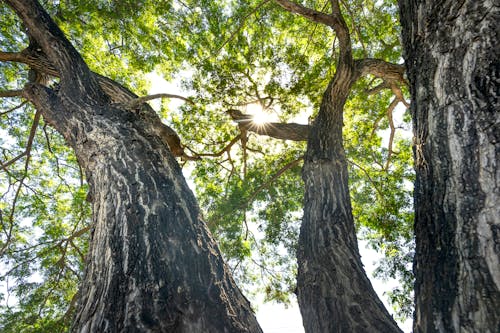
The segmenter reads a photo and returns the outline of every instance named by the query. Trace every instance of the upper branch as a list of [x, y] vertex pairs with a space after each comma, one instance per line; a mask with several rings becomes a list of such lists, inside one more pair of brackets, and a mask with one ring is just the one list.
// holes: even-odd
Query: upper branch
[[338, 23], [335, 17], [303, 6], [292, 1], [286, 0], [275, 0], [276, 3], [286, 10], [292, 13], [300, 15], [310, 20], [315, 22], [324, 24], [333, 27]]
[[159, 93], [161, 94], [146, 95], [148, 96], [139, 97], [135, 99], [128, 102], [126, 106], [126, 108], [131, 109], [135, 108], [148, 101], [161, 98], [171, 98], [180, 99], [191, 104], [195, 104], [191, 100], [185, 97], [179, 95], [173, 94], [163, 93]]
[[66, 84], [70, 85], [73, 92], [80, 92], [80, 96], [87, 96], [95, 101], [102, 101], [104, 95], [101, 92], [99, 87], [96, 83], [95, 78], [80, 55], [43, 8], [36, 0], [4, 0], [17, 14], [27, 28], [30, 39], [34, 40], [47, 56], [52, 63], [58, 68], [61, 79], [62, 86]]

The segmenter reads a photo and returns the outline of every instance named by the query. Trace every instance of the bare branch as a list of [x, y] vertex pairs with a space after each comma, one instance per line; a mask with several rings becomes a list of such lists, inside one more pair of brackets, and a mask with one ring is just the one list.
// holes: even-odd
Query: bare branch
[[392, 84], [391, 89], [398, 100], [404, 104], [407, 109], [408, 107], [409, 109], [410, 105], [406, 100], [404, 97], [402, 92], [399, 86], [395, 85], [393, 85]]
[[276, 0], [274, 1], [284, 9], [292, 13], [300, 15], [310, 20], [315, 22], [324, 24], [328, 26], [334, 27], [338, 22], [333, 16], [311, 9], [296, 3], [292, 1], [286, 0]]
[[35, 134], [38, 127], [41, 114], [41, 113], [38, 109], [35, 113], [34, 119], [31, 127], [29, 136], [28, 141], [26, 145], [26, 153], [25, 172], [27, 172], [28, 167], [30, 158], [31, 156], [31, 150], [34, 139]]
[[188, 147], [185, 148], [192, 152], [195, 156], [199, 158], [204, 157], [218, 157], [222, 156], [225, 152], [227, 152], [231, 149], [233, 145], [241, 139], [241, 133], [231, 140], [229, 144], [219, 151], [215, 153], [197, 153]]
[[388, 146], [388, 154], [386, 162], [384, 168], [387, 171], [389, 167], [393, 153], [393, 144], [395, 132], [395, 128], [393, 118], [393, 112], [395, 108], [399, 102], [398, 98], [394, 98], [392, 102], [390, 104], [387, 110], [387, 116], [389, 121], [390, 131]]
[[21, 53], [13, 52], [4, 52], [0, 51], [0, 61], [5, 62], [9, 61], [10, 62], [24, 62], [20, 59], [23, 57]]
[[23, 101], [22, 103], [6, 111], [2, 112], [0, 112], [0, 116], [2, 116], [12, 112], [22, 107], [27, 104], [27, 101]]
[[258, 194], [264, 189], [268, 187], [275, 181], [284, 173], [288, 170], [299, 164], [303, 159], [303, 155], [297, 159], [288, 163], [279, 170], [268, 180], [262, 184], [256, 189], [245, 203], [244, 206], [246, 206], [255, 199]]
[[27, 151], [24, 151], [24, 152], [12, 159], [2, 164], [0, 164], [0, 168], [6, 170], [6, 168], [20, 159], [27, 155]]
[[371, 95], [376, 94], [385, 89], [387, 89], [391, 88], [391, 85], [384, 81], [383, 82], [374, 87], [367, 90], [367, 94]]
[[361, 166], [353, 161], [348, 159], [347, 161], [351, 164], [356, 167], [364, 173], [372, 185], [378, 193], [382, 199], [385, 197], [383, 191], [379, 188], [377, 184], [372, 178], [366, 169]]
[[254, 123], [252, 115], [244, 114], [238, 110], [232, 109], [227, 111], [227, 112], [235, 122], [237, 122], [240, 128], [261, 135], [269, 136], [277, 139], [297, 141], [307, 141], [309, 134], [310, 126], [296, 123], [277, 123], [273, 122], [269, 123], [259, 124]]
[[23, 90], [9, 90], [5, 91], [0, 91], [0, 98], [5, 97], [18, 97], [22, 96], [23, 92]]
[[148, 101], [161, 98], [171, 98], [180, 99], [194, 105], [194, 102], [187, 98], [179, 95], [164, 93], [159, 93], [161, 94], [156, 94], [140, 97], [130, 101], [126, 103], [125, 108], [129, 109], [133, 109]]

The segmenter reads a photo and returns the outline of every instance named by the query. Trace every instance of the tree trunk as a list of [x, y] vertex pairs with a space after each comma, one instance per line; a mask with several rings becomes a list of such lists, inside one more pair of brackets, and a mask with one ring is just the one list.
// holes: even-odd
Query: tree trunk
[[342, 64], [325, 92], [319, 112], [311, 130], [303, 170], [303, 177], [305, 184], [305, 193], [304, 216], [300, 231], [298, 254], [298, 276], [297, 289], [300, 308], [306, 332], [316, 333], [327, 332], [401, 332], [398, 327], [377, 296], [363, 268], [358, 249], [348, 186], [347, 164], [342, 143], [343, 108], [351, 86], [356, 78], [352, 66]]
[[220, 254], [204, 223], [199, 217], [199, 211], [194, 198], [183, 178], [177, 163], [163, 143], [143, 130], [140, 119], [123, 110], [109, 108], [96, 110], [81, 108], [60, 114], [65, 118], [67, 114], [79, 114], [71, 119], [59, 119], [51, 123], [68, 124], [62, 131], [74, 147], [81, 165], [85, 168], [93, 200], [93, 229], [85, 278], [81, 287], [77, 314], [73, 328], [75, 332], [260, 332], [247, 301], [237, 289], [221, 259]]
[[500, 226], [500, 196], [498, 164], [500, 160], [499, 97], [500, 67], [499, 30], [500, 12], [496, 1], [456, 0], [443, 1], [399, 0], [406, 62], [411, 89], [416, 161], [415, 212], [416, 255], [414, 268], [416, 275], [416, 302], [414, 332], [500, 332], [500, 262], [499, 258]]
[[75, 332], [261, 332], [250, 306], [235, 284], [215, 244], [202, 220], [194, 197], [189, 189], [171, 152], [151, 126], [152, 109], [144, 105], [132, 111], [111, 103], [109, 97], [102, 91], [94, 74], [90, 72], [80, 56], [35, 0], [7, 1], [22, 19], [30, 34], [60, 73], [60, 88], [55, 90], [36, 84], [26, 85], [23, 95], [41, 111], [46, 121], [57, 129], [74, 149], [79, 162], [86, 172], [93, 208], [92, 234], [85, 275], [78, 297], [76, 315], [72, 328]]

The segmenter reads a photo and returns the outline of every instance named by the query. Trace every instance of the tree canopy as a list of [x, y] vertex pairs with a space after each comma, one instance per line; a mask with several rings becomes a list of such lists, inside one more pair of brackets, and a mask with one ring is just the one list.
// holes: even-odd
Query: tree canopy
[[[322, 24], [320, 14], [313, 21], [307, 18], [308, 14], [294, 15], [285, 9], [295, 3], [287, 1], [72, 1], [45, 1], [43, 5], [79, 51], [94, 72], [119, 82], [139, 95], [146, 96], [151, 86], [147, 74], [154, 72], [183, 86], [188, 101], [175, 109], [164, 100], [157, 111], [180, 139], [178, 158], [192, 181], [205, 218], [241, 287], [248, 292], [264, 291], [267, 300], [289, 301], [295, 287], [296, 262], [295, 255], [304, 191], [300, 173], [309, 126], [307, 119], [314, 119], [323, 93], [337, 66], [339, 39], [332, 30]], [[0, 277], [9, 290], [1, 296], [0, 319], [6, 331], [62, 331], [69, 323], [88, 245], [90, 215], [85, 178], [73, 153], [33, 107], [16, 94], [34, 73], [27, 68], [43, 63], [43, 59], [24, 56], [24, 49], [32, 46], [24, 33], [25, 28], [9, 7], [0, 3], [0, 97], [1, 140], [0, 203], [1, 215], [0, 256], [3, 273]], [[407, 88], [368, 74], [354, 85], [344, 110], [344, 145], [349, 163], [350, 189], [358, 234], [384, 255], [377, 271], [378, 276], [398, 278], [402, 285], [388, 295], [401, 317], [409, 317], [412, 311], [411, 288], [413, 277], [410, 269], [413, 249], [411, 185], [413, 181], [411, 142], [403, 133], [408, 129], [409, 114], [395, 111], [397, 103], [406, 108]], [[351, 36], [354, 56], [402, 63], [397, 10], [395, 1], [366, 1], [350, 0], [340, 2]], [[302, 1], [300, 8], [318, 13], [331, 12], [330, 1]], [[257, 112], [266, 113], [274, 124], [257, 124], [252, 117]], [[58, 85], [58, 78], [53, 74], [42, 78]], [[13, 296], [17, 299], [14, 305], [8, 298]]]

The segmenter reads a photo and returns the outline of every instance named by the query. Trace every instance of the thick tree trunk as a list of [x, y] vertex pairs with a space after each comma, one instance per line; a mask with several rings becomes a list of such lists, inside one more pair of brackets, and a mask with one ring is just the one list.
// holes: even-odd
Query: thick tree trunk
[[298, 299], [306, 332], [314, 333], [329, 332], [400, 332], [399, 328], [378, 298], [363, 268], [359, 253], [351, 208], [348, 184], [347, 165], [342, 142], [342, 116], [344, 104], [351, 86], [355, 79], [352, 69], [339, 68], [336, 75], [325, 92], [320, 110], [311, 130], [303, 170], [303, 177], [305, 184], [305, 196], [304, 215], [300, 233], [298, 255]]
[[8, 1], [26, 25], [28, 32], [59, 71], [61, 79], [58, 91], [36, 84], [26, 86], [23, 95], [41, 111], [45, 120], [59, 131], [74, 150], [81, 166], [85, 169], [93, 205], [93, 217], [92, 234], [85, 275], [78, 298], [76, 315], [72, 332], [262, 332], [248, 303], [234, 283], [211, 236], [202, 220], [194, 197], [188, 187], [174, 158], [157, 131], [150, 124], [154, 112], [146, 104], [132, 111], [111, 103], [109, 97], [100, 88], [98, 79], [89, 70], [81, 58], [37, 2], [32, 0], [15, 1]]
[[[109, 108], [97, 110], [79, 107], [62, 113], [62, 118], [52, 121], [65, 135], [76, 151], [79, 161], [86, 171], [93, 202], [93, 230], [85, 278], [80, 292], [77, 315], [73, 327], [73, 332], [260, 332], [247, 301], [236, 288], [204, 223], [199, 217], [199, 211], [194, 198], [183, 178], [180, 169], [165, 145], [141, 127], [141, 120], [127, 111]], [[71, 114], [77, 114], [69, 119], [64, 119]], [[59, 124], [67, 124], [63, 129]]]
[[416, 283], [415, 287], [416, 305], [414, 328], [416, 332], [500, 332], [500, 262], [499, 258], [500, 230], [500, 176], [498, 166], [500, 160], [499, 97], [500, 68], [499, 29], [500, 14], [498, 2], [470, 0], [456, 1], [400, 0], [401, 19], [406, 61], [411, 88], [415, 143], [415, 154], [417, 177], [415, 187], [415, 229], [417, 245], [415, 263]]

